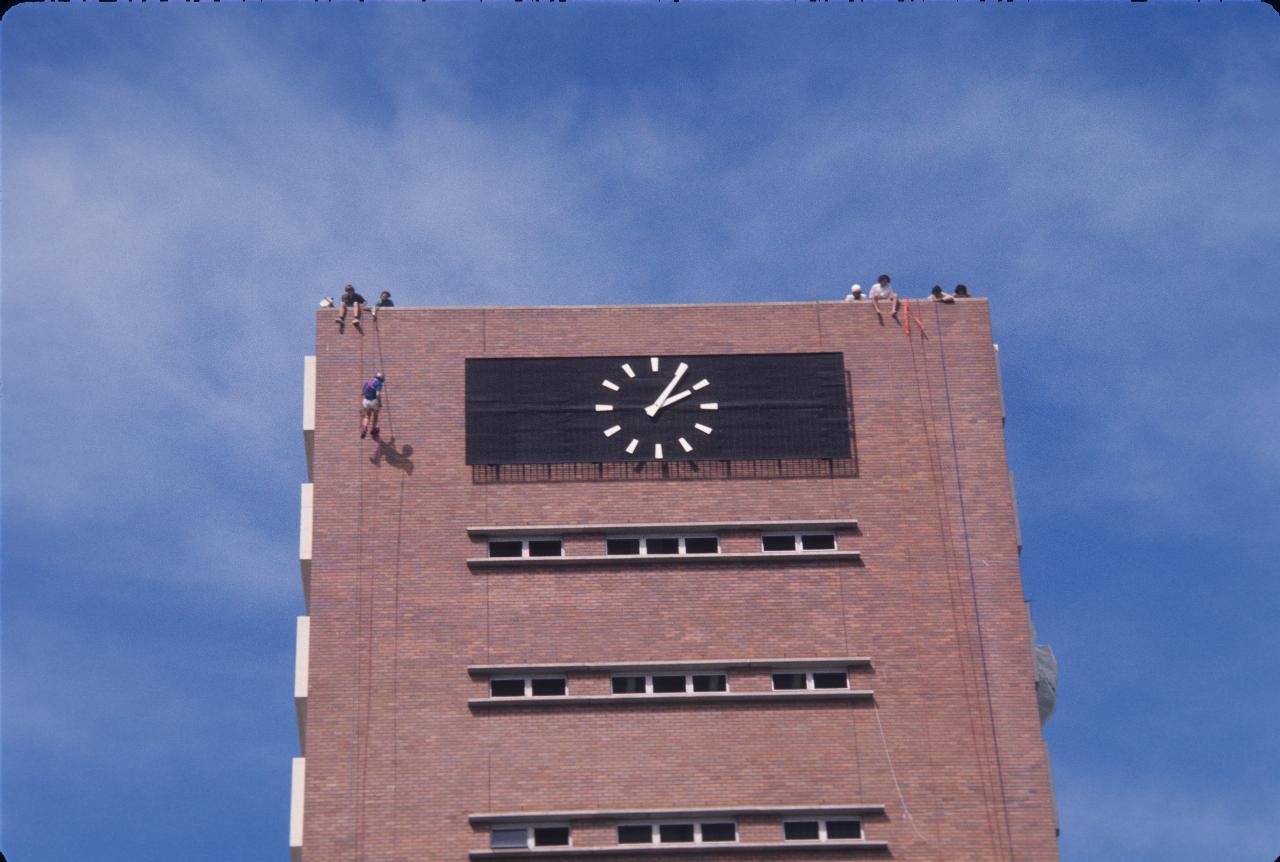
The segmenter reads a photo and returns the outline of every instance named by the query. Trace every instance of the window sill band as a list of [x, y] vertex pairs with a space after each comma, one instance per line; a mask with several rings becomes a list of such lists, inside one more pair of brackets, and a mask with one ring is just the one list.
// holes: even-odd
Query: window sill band
[[807, 806], [750, 806], [699, 808], [615, 809], [599, 809], [579, 811], [505, 812], [489, 812], [469, 815], [468, 820], [475, 825], [486, 825], [491, 823], [646, 819], [653, 820], [779, 816], [790, 818], [805, 816], [818, 817], [844, 816], [885, 817], [886, 807], [882, 804], [868, 804], [824, 805], [820, 804]]
[[492, 859], [537, 856], [563, 857], [576, 856], [620, 856], [638, 854], [653, 854], [657, 855], [744, 852], [764, 853], [793, 851], [814, 852], [832, 852], [887, 853], [890, 847], [886, 841], [859, 839], [845, 840], [765, 842], [721, 842], [611, 845], [592, 847], [575, 847], [571, 846], [477, 850], [470, 852], [470, 859]]
[[668, 671], [685, 672], [704, 670], [752, 669], [775, 670], [794, 668], [814, 669], [869, 668], [873, 665], [869, 657], [855, 656], [850, 657], [836, 656], [829, 657], [789, 658], [781, 659], [730, 658], [721, 660], [671, 661], [550, 663], [472, 665], [466, 669], [471, 676], [487, 676], [505, 674], [605, 672], [615, 673]]
[[861, 565], [860, 551], [792, 551], [700, 554], [594, 555], [530, 557], [484, 557], [467, 559], [467, 565], [474, 569], [515, 568], [561, 568], [579, 566], [629, 566], [662, 564], [703, 565], [746, 563], [766, 563], [787, 564], [817, 562], [844, 562], [854, 565]]
[[735, 521], [599, 524], [480, 526], [466, 527], [467, 534], [472, 537], [515, 535], [519, 536], [582, 534], [629, 534], [728, 531], [746, 531], [763, 530], [773, 532], [796, 532], [830, 530], [851, 530], [859, 527], [856, 519], [819, 519], [815, 520]]
[[472, 709], [497, 708], [531, 708], [576, 705], [593, 705], [602, 706], [721, 701], [747, 702], [764, 701], [813, 701], [874, 700], [874, 691], [854, 689], [823, 689], [818, 690], [749, 691], [745, 692], [696, 692], [645, 694], [629, 694], [499, 697], [472, 698], [467, 701]]

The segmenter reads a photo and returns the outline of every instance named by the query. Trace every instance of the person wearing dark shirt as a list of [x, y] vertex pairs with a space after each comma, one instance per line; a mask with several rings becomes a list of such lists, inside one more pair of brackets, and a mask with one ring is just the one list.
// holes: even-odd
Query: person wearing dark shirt
[[375, 439], [379, 436], [378, 420], [381, 404], [381, 394], [385, 378], [384, 372], [378, 371], [372, 378], [365, 382], [362, 388], [362, 415], [360, 437], [365, 438], [370, 432]]
[[966, 299], [971, 298], [971, 296], [966, 285], [962, 284], [957, 284], [954, 290], [954, 296], [958, 299]]
[[955, 301], [954, 297], [943, 290], [940, 285], [934, 285], [932, 289], [930, 298], [935, 302], [950, 303]]
[[389, 292], [385, 290], [381, 292], [379, 299], [375, 305], [371, 310], [371, 315], [376, 318], [379, 309], [384, 308], [389, 308], [394, 307], [394, 303]]
[[365, 298], [356, 292], [353, 284], [347, 284], [342, 295], [339, 300], [341, 311], [340, 315], [335, 319], [337, 323], [344, 324], [349, 309], [354, 307], [353, 322], [359, 324], [361, 312], [366, 304]]

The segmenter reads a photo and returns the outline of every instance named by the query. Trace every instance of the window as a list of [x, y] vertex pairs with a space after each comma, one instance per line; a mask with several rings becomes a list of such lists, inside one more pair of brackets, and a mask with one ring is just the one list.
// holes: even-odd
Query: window
[[737, 841], [736, 823], [731, 821], [726, 822], [618, 824], [618, 844], [667, 844], [729, 842]]
[[527, 848], [549, 846], [570, 846], [570, 827], [561, 825], [514, 826], [504, 825], [492, 827], [490, 845], [494, 849]]
[[625, 674], [613, 676], [611, 682], [612, 694], [633, 695], [654, 694], [724, 692], [728, 691], [727, 674], [720, 672], [700, 672], [688, 674], [658, 672], [653, 674]]
[[488, 557], [495, 558], [538, 557], [558, 557], [563, 556], [563, 541], [559, 538], [535, 538], [525, 539], [506, 538], [502, 539], [493, 539], [488, 542]]
[[762, 534], [762, 551], [769, 552], [836, 550], [835, 533], [804, 533], [800, 534]]
[[862, 838], [861, 822], [856, 819], [840, 818], [842, 819], [810, 820], [796, 820], [784, 821], [783, 826], [784, 841], [832, 841], [856, 839]]
[[772, 676], [773, 690], [782, 690], [845, 689], [849, 688], [848, 672], [844, 669], [828, 669], [824, 670], [774, 672]]
[[644, 536], [642, 537], [615, 537], [606, 539], [606, 554], [611, 555], [642, 555], [719, 554], [718, 536]]
[[517, 678], [496, 678], [490, 680], [490, 694], [492, 698], [544, 697], [566, 696], [567, 692], [567, 681], [565, 677], [521, 677]]

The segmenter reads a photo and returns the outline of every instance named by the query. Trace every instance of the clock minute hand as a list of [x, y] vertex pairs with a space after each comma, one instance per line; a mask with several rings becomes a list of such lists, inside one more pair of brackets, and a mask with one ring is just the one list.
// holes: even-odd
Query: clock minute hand
[[688, 367], [686, 363], [681, 362], [678, 367], [671, 381], [654, 402], [643, 410], [644, 412], [651, 417], [655, 416], [658, 411], [665, 403], [668, 395], [673, 391], [685, 373]]

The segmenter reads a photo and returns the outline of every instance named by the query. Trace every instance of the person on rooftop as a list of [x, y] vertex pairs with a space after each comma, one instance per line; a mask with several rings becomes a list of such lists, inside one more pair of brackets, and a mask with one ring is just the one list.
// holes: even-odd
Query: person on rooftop
[[850, 286], [850, 293], [843, 299], [846, 301], [862, 301], [866, 298], [863, 293], [861, 285], [856, 283]]
[[972, 298], [966, 285], [962, 284], [956, 284], [954, 291], [954, 297], [957, 299], [967, 299]]
[[363, 440], [370, 432], [375, 439], [379, 436], [378, 420], [381, 404], [380, 398], [385, 378], [383, 372], [377, 371], [373, 377], [364, 383], [362, 390], [362, 415], [360, 436]]
[[953, 303], [956, 297], [943, 291], [940, 285], [935, 284], [932, 289], [930, 297], [934, 302]]
[[375, 319], [380, 308], [390, 308], [395, 306], [389, 291], [383, 290], [377, 302], [371, 310], [371, 314]]
[[340, 315], [334, 320], [341, 325], [345, 323], [349, 307], [354, 307], [353, 323], [359, 324], [361, 312], [366, 304], [364, 297], [357, 293], [352, 284], [347, 284], [342, 295], [339, 300], [341, 307]]
[[876, 284], [872, 286], [870, 293], [872, 304], [879, 316], [883, 314], [878, 301], [883, 299], [892, 303], [892, 310], [891, 317], [897, 319], [900, 303], [899, 296], [889, 287], [891, 279], [889, 275], [885, 274], [879, 276]]

